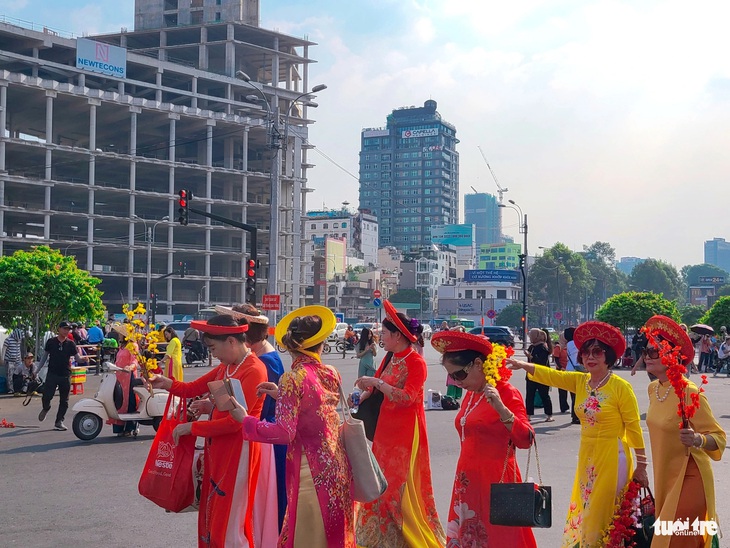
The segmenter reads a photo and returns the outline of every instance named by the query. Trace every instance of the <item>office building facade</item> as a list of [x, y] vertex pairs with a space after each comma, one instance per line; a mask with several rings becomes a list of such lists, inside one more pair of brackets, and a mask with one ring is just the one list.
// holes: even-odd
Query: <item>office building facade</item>
[[715, 238], [704, 242], [704, 263], [711, 264], [730, 272], [730, 242], [728, 242], [723, 238]]
[[379, 220], [379, 247], [393, 246], [401, 250], [431, 244], [431, 226], [459, 223], [459, 156], [457, 150], [456, 128], [441, 118], [436, 101], [427, 100], [422, 107], [410, 107], [393, 110], [387, 118], [387, 127], [361, 130], [359, 209], [369, 209]]
[[474, 225], [475, 229], [475, 242], [477, 247], [483, 244], [497, 244], [503, 242], [502, 231], [502, 208], [500, 208], [496, 197], [487, 193], [464, 194], [464, 223]]
[[[309, 117], [305, 105], [296, 99], [307, 89], [310, 42], [234, 21], [126, 31], [79, 40], [49, 31], [40, 32], [0, 22], [0, 146], [0, 253], [5, 254], [44, 243], [76, 257], [80, 267], [101, 278], [105, 304], [115, 313], [124, 302], [146, 301], [147, 253], [151, 246], [151, 279], [175, 272], [180, 261], [188, 264], [188, 275], [182, 280], [176, 274], [155, 284], [159, 314], [194, 313], [201, 295], [206, 304], [243, 301], [243, 261], [252, 253], [249, 233], [192, 213], [188, 227], [177, 224], [177, 194], [182, 188], [193, 192], [192, 207], [257, 227], [259, 269], [258, 302], [266, 290], [271, 242], [279, 243], [277, 292], [285, 312], [304, 303], [301, 251], [301, 213], [305, 208]], [[272, 188], [279, 189], [278, 226], [272, 226]], [[138, 1], [136, 16], [150, 3]], [[274, 120], [275, 109], [288, 115]]]

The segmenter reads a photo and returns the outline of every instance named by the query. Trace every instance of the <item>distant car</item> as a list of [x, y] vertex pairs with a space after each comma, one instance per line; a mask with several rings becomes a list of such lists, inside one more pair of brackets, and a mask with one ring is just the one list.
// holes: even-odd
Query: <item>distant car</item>
[[509, 327], [501, 326], [478, 326], [480, 327], [475, 327], [469, 330], [469, 333], [474, 334], [487, 336], [491, 342], [502, 344], [506, 346], [514, 346], [514, 335]]
[[327, 340], [335, 341], [344, 339], [344, 336], [348, 326], [348, 324], [343, 322], [338, 322], [335, 327], [334, 331], [331, 333]]
[[431, 338], [432, 334], [432, 330], [431, 326], [427, 323], [423, 323], [423, 331], [422, 335], [425, 340], [429, 340]]

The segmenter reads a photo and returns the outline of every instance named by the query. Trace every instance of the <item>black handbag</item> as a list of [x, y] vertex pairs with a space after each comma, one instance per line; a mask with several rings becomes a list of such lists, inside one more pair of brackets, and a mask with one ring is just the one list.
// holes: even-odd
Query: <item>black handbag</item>
[[542, 484], [541, 472], [536, 441], [534, 435], [528, 454], [525, 477], [528, 476], [532, 449], [534, 445], [538, 474], [538, 484], [531, 482], [517, 482], [517, 467], [515, 466], [514, 478], [513, 483], [503, 483], [510, 454], [516, 450], [510, 440], [501, 477], [499, 483], [491, 484], [490, 499], [490, 523], [496, 525], [522, 527], [531, 527], [550, 528], [552, 523], [551, 487]]
[[636, 548], [650, 548], [654, 532], [653, 526], [655, 521], [655, 503], [653, 495], [650, 489], [642, 487], [639, 492], [640, 503], [639, 507], [640, 517], [639, 521], [642, 527], [634, 526], [634, 535], [632, 539]]
[[374, 390], [371, 396], [360, 402], [357, 412], [351, 412], [352, 417], [362, 421], [367, 439], [373, 441], [381, 406], [385, 395], [379, 390]]
[[[384, 394], [379, 390], [373, 390], [370, 396], [366, 399], [361, 401], [356, 412], [351, 412], [351, 416], [362, 421], [365, 431], [367, 439], [373, 442], [379, 416], [381, 406], [384, 399]], [[392, 352], [388, 352], [385, 357], [381, 366], [375, 376], [378, 378], [390, 362], [392, 356]]]

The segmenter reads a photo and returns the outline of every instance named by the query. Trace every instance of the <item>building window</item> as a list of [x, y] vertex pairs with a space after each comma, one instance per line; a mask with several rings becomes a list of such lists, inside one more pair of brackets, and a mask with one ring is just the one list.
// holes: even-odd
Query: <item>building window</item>
[[220, 22], [221, 20], [221, 14], [220, 12], [216, 12], [215, 15], [215, 20], [216, 22]]
[[333, 223], [333, 228], [339, 228], [339, 223]]
[[473, 297], [473, 290], [465, 290], [465, 298], [468, 299], [472, 299]]
[[477, 298], [486, 298], [486, 290], [477, 290]]
[[347, 237], [347, 234], [346, 233], [342, 233], [342, 237], [343, 239]]
[[311, 229], [314, 230], [316, 229], [316, 224], [312, 223], [314, 224], [311, 224]]
[[328, 229], [329, 227], [328, 223], [324, 223], [323, 225], [323, 229]]
[[344, 221], [341, 225], [342, 228], [347, 228], [347, 223], [345, 222]]
[[502, 290], [498, 289], [497, 292], [497, 299], [506, 299], [507, 297], [507, 290]]

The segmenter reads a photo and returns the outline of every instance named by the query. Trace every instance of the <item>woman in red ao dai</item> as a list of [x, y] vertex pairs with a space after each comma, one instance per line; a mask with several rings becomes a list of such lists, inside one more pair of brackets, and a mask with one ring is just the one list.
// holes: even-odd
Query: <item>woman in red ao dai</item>
[[468, 392], [454, 421], [461, 443], [447, 525], [447, 548], [486, 547], [535, 547], [536, 543], [531, 528], [498, 526], [490, 524], [490, 484], [499, 483], [504, 469], [504, 481], [522, 480], [513, 449], [509, 448], [510, 443], [519, 448], [529, 448], [534, 432], [526, 414], [524, 402], [519, 391], [506, 380], [495, 380], [495, 386], [488, 382], [482, 366], [493, 348], [487, 337], [455, 332], [441, 332], [433, 335], [432, 346], [443, 354], [442, 363], [450, 378]]

